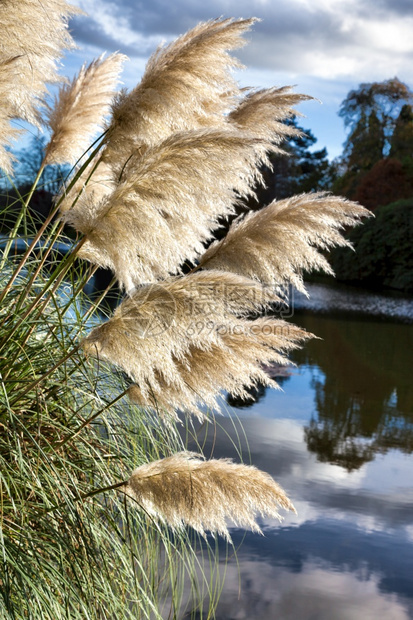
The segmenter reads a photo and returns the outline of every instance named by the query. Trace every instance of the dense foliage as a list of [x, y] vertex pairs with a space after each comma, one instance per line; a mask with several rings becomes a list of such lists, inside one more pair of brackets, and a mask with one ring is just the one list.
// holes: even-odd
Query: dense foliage
[[259, 192], [261, 206], [274, 197], [281, 199], [296, 193], [326, 189], [358, 202], [375, 213], [376, 219], [368, 222], [366, 226], [351, 231], [349, 238], [355, 247], [355, 254], [339, 248], [333, 252], [333, 265], [338, 278], [377, 288], [390, 287], [413, 293], [413, 268], [411, 248], [413, 244], [412, 214], [413, 196], [413, 94], [407, 85], [395, 78], [379, 83], [366, 83], [349, 92], [341, 105], [339, 113], [348, 129], [348, 134], [341, 157], [332, 162], [328, 162], [326, 150], [314, 150], [316, 139], [311, 132], [298, 127], [295, 119], [288, 121], [291, 125], [305, 132], [304, 136], [291, 136], [284, 148], [290, 157], [271, 156], [272, 172], [267, 170], [265, 176], [267, 187]]
[[316, 150], [312, 149], [317, 144], [317, 139], [310, 130], [299, 126], [296, 117], [287, 121], [286, 125], [293, 127], [301, 133], [291, 136], [283, 146], [283, 150], [288, 156], [278, 153], [272, 154], [270, 158], [272, 169], [267, 168], [264, 172], [266, 187], [259, 188], [258, 195], [258, 201], [262, 204], [267, 204], [275, 198], [281, 199], [304, 192], [317, 191], [327, 189], [330, 183], [331, 167], [328, 160], [326, 148]]
[[336, 274], [339, 279], [361, 283], [367, 286], [378, 287], [391, 287], [413, 294], [413, 199], [410, 198], [377, 208], [375, 212], [376, 217], [367, 221], [364, 226], [351, 231], [348, 236], [354, 246], [355, 254], [339, 248], [333, 251], [331, 261]]
[[[366, 187], [371, 186], [368, 197], [369, 207], [373, 208], [411, 195], [405, 186], [413, 181], [411, 165], [412, 146], [412, 93], [405, 84], [395, 78], [379, 83], [361, 84], [357, 89], [350, 91], [341, 105], [339, 113], [349, 131], [342, 156], [337, 163], [340, 171], [333, 188], [350, 198], [362, 201], [366, 198]], [[387, 190], [383, 196], [381, 187], [375, 186], [375, 182], [379, 177], [385, 180]], [[399, 163], [386, 164], [389, 157]], [[395, 173], [395, 167], [401, 169]]]

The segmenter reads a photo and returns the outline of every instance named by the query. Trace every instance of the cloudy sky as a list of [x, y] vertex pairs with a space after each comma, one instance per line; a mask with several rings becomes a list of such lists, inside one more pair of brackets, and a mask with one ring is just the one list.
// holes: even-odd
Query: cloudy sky
[[65, 59], [65, 69], [67, 74], [74, 74], [83, 62], [91, 59], [105, 50], [109, 52], [118, 50], [128, 55], [131, 61], [126, 65], [123, 80], [126, 87], [133, 87], [141, 77], [147, 58], [160, 43], [169, 41], [202, 21], [216, 17], [259, 17], [262, 21], [256, 24], [249, 36], [249, 44], [237, 54], [247, 68], [236, 76], [242, 86], [266, 87], [274, 85], [296, 85], [296, 90], [310, 95], [321, 101], [302, 104], [300, 110], [307, 117], [300, 123], [306, 128], [310, 128], [318, 139], [317, 148], [327, 147], [330, 159], [340, 154], [345, 136], [343, 122], [337, 115], [340, 104], [350, 90], [362, 82], [381, 81], [396, 76], [413, 88], [413, 0], [117, 0], [71, 0], [89, 15], [72, 20], [71, 29], [80, 48]]

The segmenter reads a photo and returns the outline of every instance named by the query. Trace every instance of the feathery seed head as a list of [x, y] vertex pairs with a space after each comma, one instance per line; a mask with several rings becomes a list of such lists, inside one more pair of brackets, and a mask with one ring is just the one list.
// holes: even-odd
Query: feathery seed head
[[73, 48], [74, 44], [67, 27], [68, 18], [82, 11], [62, 0], [3, 0], [0, 4], [0, 64], [14, 58], [15, 68], [15, 78], [10, 85], [7, 104], [11, 109], [12, 116], [24, 119], [34, 124], [39, 124], [38, 104], [42, 104], [46, 89], [46, 84], [61, 81], [56, 70], [56, 61], [61, 57], [63, 50]]
[[200, 24], [167, 46], [159, 48], [148, 61], [145, 73], [140, 83], [132, 92], [122, 92], [113, 106], [113, 119], [109, 127], [108, 140], [108, 156], [112, 160], [121, 159], [126, 160], [130, 153], [152, 146], [176, 132], [211, 126], [218, 128], [226, 123], [224, 113], [231, 108], [240, 91], [229, 71], [240, 64], [229, 55], [228, 51], [241, 47], [244, 43], [242, 36], [256, 20], [217, 19]]
[[[291, 87], [282, 87], [259, 90], [247, 94], [229, 115], [229, 121], [241, 130], [278, 145], [288, 137], [302, 135], [298, 129], [282, 122], [297, 115], [296, 111], [293, 106], [302, 101], [313, 99], [308, 96], [291, 92]], [[281, 149], [273, 147], [273, 152], [283, 153]]]
[[206, 537], [206, 532], [217, 533], [231, 541], [226, 521], [231, 520], [236, 527], [244, 527], [262, 533], [255, 516], [267, 516], [281, 520], [279, 508], [296, 512], [294, 507], [282, 488], [274, 481], [270, 475], [251, 466], [236, 464], [228, 459], [215, 459], [204, 461], [200, 455], [184, 452], [138, 467], [132, 474], [124, 488], [124, 492], [134, 500], [150, 514], [165, 522], [174, 530], [180, 530], [187, 525]]
[[15, 158], [13, 156], [7, 148], [19, 135], [21, 131], [12, 126], [10, 122], [14, 115], [14, 108], [10, 96], [10, 90], [18, 78], [17, 57], [0, 60], [0, 101], [2, 102], [0, 114], [0, 169], [10, 174], [12, 170], [12, 163]]
[[87, 353], [108, 360], [122, 368], [136, 384], [130, 391], [131, 398], [140, 404], [163, 410], [175, 417], [177, 408], [184, 409], [202, 418], [196, 406], [200, 402], [215, 408], [221, 389], [241, 395], [246, 393], [244, 388], [259, 381], [268, 385], [272, 383], [262, 370], [262, 365], [271, 361], [287, 362], [283, 354], [310, 335], [286, 323], [270, 318], [248, 319], [251, 313], [267, 308], [278, 299], [272, 290], [246, 278], [220, 272], [206, 271], [152, 285], [147, 285], [137, 290], [132, 297], [123, 301], [109, 321], [93, 330], [82, 345]]
[[106, 58], [102, 55], [87, 67], [84, 65], [71, 83], [62, 85], [56, 98], [53, 108], [49, 107], [47, 117], [48, 125], [53, 133], [46, 152], [47, 163], [75, 163], [86, 150], [92, 138], [97, 131], [102, 129], [105, 117], [109, 111], [110, 105], [123, 63], [127, 57], [121, 54], [115, 53]]
[[44, 97], [47, 91], [46, 83], [61, 81], [56, 70], [56, 62], [61, 56], [63, 50], [74, 47], [74, 43], [67, 28], [68, 19], [73, 15], [82, 11], [62, 0], [1, 0], [0, 5], [0, 98], [1, 102], [0, 119], [0, 168], [11, 173], [13, 157], [6, 148], [21, 132], [10, 125], [10, 121], [15, 118], [21, 118], [37, 126], [41, 124], [38, 107], [44, 104]]
[[82, 219], [86, 220], [89, 216], [94, 222], [94, 214], [100, 207], [100, 203], [112, 193], [116, 186], [113, 171], [106, 163], [102, 161], [100, 153], [98, 153], [74, 183], [68, 192], [64, 186], [57, 198], [60, 202], [59, 207], [60, 214], [62, 215], [71, 210], [75, 213], [82, 213]]
[[296, 347], [312, 335], [288, 323], [268, 318], [260, 318], [253, 321], [239, 320], [232, 325], [219, 327], [220, 340], [209, 344], [208, 348], [192, 345], [182, 359], [175, 360], [175, 376], [167, 380], [160, 370], [156, 375], [156, 383], [134, 384], [127, 391], [131, 400], [142, 406], [151, 407], [161, 415], [167, 414], [175, 418], [177, 410], [184, 411], [193, 415], [202, 421], [205, 417], [200, 405], [216, 411], [220, 410], [221, 392], [225, 392], [243, 399], [249, 399], [248, 388], [255, 387], [258, 383], [271, 387], [278, 388], [277, 384], [264, 372], [263, 367], [271, 363], [284, 364], [288, 363], [285, 353]]
[[337, 246], [350, 244], [338, 230], [344, 227], [356, 225], [361, 218], [370, 215], [368, 210], [353, 202], [323, 193], [310, 193], [274, 202], [259, 211], [250, 213], [234, 222], [225, 238], [212, 244], [200, 259], [200, 266], [206, 269], [229, 271], [259, 280], [264, 283], [280, 285], [291, 283], [299, 290], [305, 292], [302, 275], [303, 271], [322, 269], [327, 273], [333, 273], [325, 257], [317, 251]]
[[111, 193], [98, 204], [85, 210], [83, 202], [64, 213], [64, 220], [80, 232], [87, 235], [87, 241], [79, 255], [103, 267], [113, 268], [121, 285], [128, 291], [143, 281], [153, 281], [178, 272], [185, 260], [193, 262], [204, 250], [203, 243], [217, 226], [218, 218], [232, 213], [239, 197], [253, 194], [252, 187], [260, 177], [259, 166], [263, 159], [256, 149], [258, 144], [264, 145], [264, 141], [233, 130], [208, 129], [177, 133], [149, 149], [141, 157], [132, 157], [124, 168], [120, 180]]

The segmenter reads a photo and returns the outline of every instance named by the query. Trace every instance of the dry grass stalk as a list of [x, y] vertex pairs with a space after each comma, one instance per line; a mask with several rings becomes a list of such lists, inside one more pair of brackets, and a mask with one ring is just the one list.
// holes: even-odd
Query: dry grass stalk
[[321, 269], [328, 273], [333, 273], [326, 259], [318, 250], [324, 250], [334, 246], [350, 245], [338, 230], [344, 227], [357, 225], [361, 217], [369, 215], [368, 211], [359, 205], [345, 199], [321, 193], [305, 194], [274, 202], [257, 212], [250, 213], [233, 223], [225, 239], [212, 244], [200, 259], [200, 266], [207, 269], [228, 271], [256, 279], [262, 282], [280, 285], [290, 283], [300, 290], [305, 292], [302, 275], [303, 271], [309, 271]]
[[174, 530], [179, 530], [188, 525], [204, 536], [209, 532], [216, 533], [230, 540], [227, 524], [228, 518], [236, 527], [249, 528], [255, 532], [262, 532], [256, 521], [256, 515], [281, 519], [279, 508], [295, 512], [295, 508], [281, 487], [274, 481], [270, 475], [253, 467], [234, 463], [227, 459], [213, 459], [205, 462], [200, 455], [189, 453], [180, 453], [142, 466], [134, 470], [123, 490], [150, 514], [164, 521]]
[[[130, 159], [115, 190], [98, 204], [93, 199], [87, 204], [83, 201], [65, 213], [63, 219], [88, 238], [79, 255], [100, 266], [112, 268], [122, 286], [128, 291], [143, 281], [152, 281], [177, 273], [184, 260], [194, 261], [205, 250], [202, 242], [211, 237], [211, 231], [216, 227], [219, 216], [231, 213], [240, 196], [246, 196], [254, 192], [251, 188], [260, 177], [259, 168], [262, 158], [257, 154], [256, 145], [263, 142], [237, 131], [210, 129], [175, 134], [154, 147], [148, 148], [143, 156]], [[232, 165], [222, 165], [229, 161]]]
[[10, 89], [12, 84], [14, 84], [18, 76], [15, 57], [11, 59], [0, 61], [0, 100], [2, 103], [0, 115], [0, 169], [10, 174], [12, 170], [12, 163], [14, 158], [7, 148], [19, 135], [21, 131], [11, 125], [10, 121], [13, 117], [14, 113], [14, 109], [10, 99]]
[[242, 36], [256, 20], [217, 19], [200, 24], [167, 46], [159, 48], [149, 60], [142, 81], [130, 92], [121, 92], [113, 108], [113, 118], [110, 128], [107, 156], [110, 161], [120, 161], [124, 163], [131, 153], [156, 144], [176, 132], [205, 127], [222, 127], [225, 123], [224, 113], [232, 107], [239, 93], [237, 84], [229, 70], [240, 65], [227, 51], [241, 47], [245, 43]]
[[[182, 359], [175, 359], [175, 375], [166, 381], [161, 368], [156, 374], [156, 383], [147, 382], [141, 386], [134, 384], [127, 391], [131, 400], [144, 407], [153, 407], [161, 416], [165, 413], [176, 418], [178, 410], [184, 411], [202, 420], [205, 416], [200, 406], [219, 411], [222, 390], [240, 398], [249, 398], [248, 388], [260, 384], [277, 388], [277, 384], [264, 371], [262, 367], [271, 363], [284, 364], [289, 363], [284, 354], [296, 347], [312, 335], [297, 327], [283, 321], [262, 317], [253, 321], [240, 319], [233, 325], [219, 329], [219, 339], [209, 344], [207, 349], [192, 345]], [[202, 326], [198, 325], [198, 330], [208, 330], [209, 322]]]
[[48, 107], [47, 119], [52, 135], [46, 151], [46, 159], [49, 164], [69, 163], [74, 164], [88, 148], [94, 135], [103, 128], [104, 121], [115, 93], [115, 89], [123, 63], [127, 57], [121, 54], [115, 53], [106, 58], [102, 55], [87, 66], [83, 65], [78, 75], [73, 79], [71, 83], [62, 85], [56, 98], [53, 107]]
[[9, 90], [6, 100], [6, 105], [11, 111], [13, 117], [24, 119], [36, 125], [41, 124], [37, 107], [42, 104], [46, 90], [46, 83], [61, 82], [56, 70], [56, 62], [61, 56], [63, 50], [75, 47], [67, 27], [69, 17], [81, 11], [63, 0], [3, 0], [0, 4], [0, 64], [14, 58], [15, 68], [15, 79], [9, 85]]

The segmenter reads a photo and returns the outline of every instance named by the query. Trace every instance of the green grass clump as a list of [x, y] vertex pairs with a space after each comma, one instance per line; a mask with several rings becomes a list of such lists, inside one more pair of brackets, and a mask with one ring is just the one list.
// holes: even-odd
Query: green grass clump
[[0, 618], [27, 618], [56, 620], [62, 618], [176, 618], [181, 605], [184, 585], [192, 582], [199, 596], [209, 583], [202, 583], [202, 560], [198, 558], [197, 546], [187, 533], [172, 535], [168, 528], [133, 506], [113, 487], [126, 480], [135, 466], [184, 450], [184, 443], [173, 421], [164, 424], [159, 417], [134, 405], [122, 397], [127, 385], [122, 375], [100, 364], [98, 368], [80, 352], [79, 343], [87, 330], [102, 317], [104, 293], [94, 305], [81, 291], [91, 272], [83, 266], [76, 265], [69, 254], [65, 258], [47, 255], [48, 239], [43, 239], [43, 250], [28, 259], [11, 286], [7, 286], [22, 257], [6, 257], [1, 276], [1, 290], [6, 291], [0, 309]]

